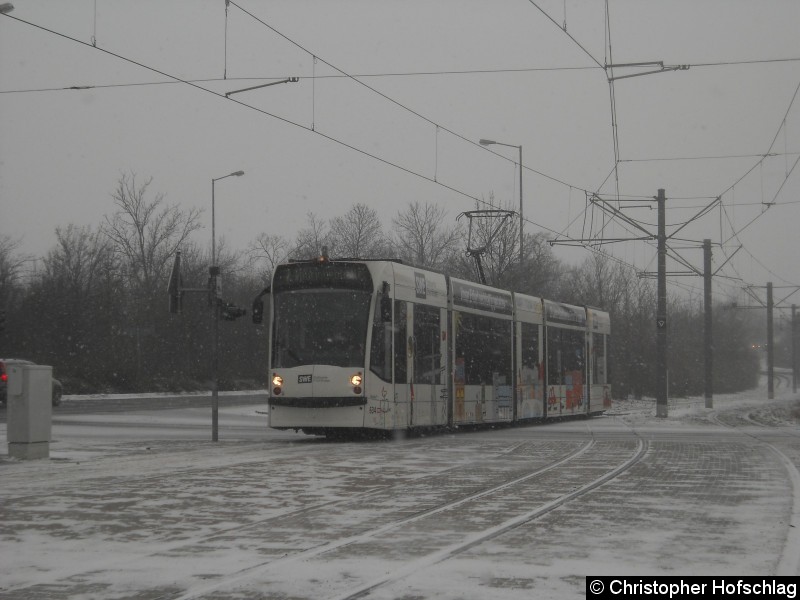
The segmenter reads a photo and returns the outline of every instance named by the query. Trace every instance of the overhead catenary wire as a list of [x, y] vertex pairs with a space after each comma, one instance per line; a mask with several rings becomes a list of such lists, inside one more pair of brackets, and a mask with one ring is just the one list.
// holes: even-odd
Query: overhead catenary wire
[[[486, 201], [469, 193], [431, 178], [401, 165], [397, 164], [329, 135], [322, 133], [303, 124], [259, 108], [247, 104], [237, 99], [227, 97], [223, 94], [199, 85], [198, 80], [191, 80], [179, 77], [102, 47], [88, 44], [82, 40], [29, 21], [13, 16], [5, 15], [16, 21], [80, 45], [86, 46], [115, 58], [168, 78], [171, 82], [184, 84], [198, 90], [208, 93], [256, 112], [313, 133], [339, 145], [434, 184], [481, 204], [488, 205]], [[584, 245], [582, 246], [593, 253], [603, 255], [608, 259], [621, 265], [635, 270], [635, 266], [624, 261], [599, 249]], [[556, 235], [564, 235], [549, 227], [525, 217], [525, 222], [536, 226], [543, 230]], [[580, 188], [526, 167], [526, 169], [569, 187]], [[460, 135], [452, 133], [456, 136], [473, 145], [479, 145], [471, 140]], [[68, 89], [81, 89], [85, 86], [74, 86]], [[500, 158], [507, 159], [504, 156], [497, 154]], [[433, 123], [428, 119], [421, 117], [427, 121]], [[450, 132], [447, 128], [442, 128], [446, 131]]]
[[[319, 59], [328, 66], [353, 80], [387, 100], [406, 110], [412, 114], [435, 126], [437, 132], [441, 129], [470, 144], [477, 146], [476, 142], [447, 128], [443, 127], [412, 109], [386, 95], [354, 77], [327, 61]], [[229, 0], [232, 4], [275, 33], [287, 41], [308, 54], [312, 54], [309, 50], [237, 4], [235, 1]], [[573, 185], [532, 168], [520, 164], [520, 169], [525, 169], [567, 187], [571, 190], [574, 187], [588, 193], [588, 190]], [[524, 217], [525, 222], [530, 223], [546, 231], [553, 233], [557, 236], [562, 235], [551, 228], [532, 221]], [[506, 160], [512, 160], [485, 147], [484, 150], [489, 151]], [[611, 222], [605, 222], [600, 231], [602, 233]], [[427, 178], [434, 183], [439, 183], [435, 175], [433, 179]], [[313, 54], [316, 60], [318, 55]], [[619, 195], [618, 185], [616, 191]], [[475, 199], [482, 203], [484, 201]], [[595, 60], [600, 67], [601, 65]]]
[[[800, 161], [799, 155], [790, 168], [787, 167], [784, 179], [769, 203], [761, 203], [764, 209], [739, 229], [734, 227], [732, 220], [725, 209], [724, 203], [720, 202], [720, 209], [724, 214], [731, 228], [732, 234], [726, 239], [720, 243], [724, 253], [724, 248], [726, 243], [735, 238], [742, 247], [744, 246], [739, 237], [741, 233], [762, 217], [768, 210], [777, 205], [777, 199]], [[793, 94], [786, 111], [767, 150], [756, 163], [723, 192], [720, 196], [732, 191], [735, 187], [756, 169], [761, 167], [766, 159], [773, 155], [772, 151], [782, 131], [786, 126], [787, 119], [798, 97], [800, 90], [799, 82]], [[763, 268], [769, 273], [785, 282], [787, 281], [771, 271], [745, 247], [745, 252]]]
[[[488, 204], [483, 199], [409, 168], [396, 163], [332, 136], [313, 129], [303, 124], [248, 104], [237, 99], [228, 97], [221, 93], [209, 89], [191, 81], [169, 73], [101, 47], [92, 45], [84, 41], [65, 34], [14, 16], [9, 16], [14, 20], [81, 45], [89, 47], [100, 52], [171, 79], [178, 82], [237, 104], [248, 109], [302, 129], [389, 166], [447, 189], [456, 194], [482, 204]], [[557, 234], [556, 230], [526, 218], [525, 221], [553, 234]], [[442, 129], [476, 146], [480, 146], [476, 143], [447, 129]], [[433, 123], [425, 117], [419, 116], [427, 121]], [[234, 2], [230, 3], [235, 6]]]
[[[613, 62], [611, 54], [612, 50], [610, 24], [610, 16], [608, 0], [605, 1], [605, 31], [606, 63], [603, 67], [608, 73], [612, 127], [612, 141], [614, 149], [614, 166], [611, 173], [615, 175], [615, 189], [619, 194], [618, 166], [620, 162], [616, 107], [614, 89]], [[721, 210], [725, 210], [720, 198], [733, 188], [756, 168], [762, 166], [765, 159], [769, 156], [773, 156], [772, 150], [782, 130], [784, 130], [784, 141], [786, 147], [786, 121], [800, 89], [800, 83], [790, 102], [785, 115], [766, 153], [759, 155], [760, 160], [724, 192], [720, 194], [712, 205], [719, 204]], [[797, 160], [789, 170], [787, 157], [786, 177], [770, 203], [766, 204], [766, 210], [775, 205], [775, 201], [795, 167]], [[689, 221], [686, 224], [700, 218], [709, 212], [710, 204]], [[597, 63], [599, 63], [574, 37], [568, 34], [570, 38], [588, 55]], [[556, 25], [555, 20], [551, 17], [532, 0], [528, 0], [535, 6]], [[763, 215], [765, 210], [738, 231], [741, 231]], [[755, 64], [763, 61], [735, 61], [739, 64]], [[794, 59], [770, 59], [770, 62], [784, 62]], [[709, 66], [713, 63], [697, 63], [697, 66]], [[687, 69], [691, 65], [680, 65], [679, 70]], [[716, 65], [735, 64], [731, 63], [715, 63]], [[599, 231], [605, 231], [606, 223]]]
[[[543, 72], [598, 70], [597, 66], [563, 66], [559, 67], [535, 67], [449, 70], [427, 71], [390, 72], [367, 73], [311, 75], [311, 79], [345, 79], [351, 77], [362, 79], [373, 78], [448, 76], [454, 75], [509, 74]], [[183, 83], [183, 81], [166, 80], [162, 81], [131, 82], [111, 84], [94, 83], [69, 86], [38, 88], [27, 88], [0, 90], [0, 94], [11, 94], [53, 92], [80, 89], [96, 89], [120, 87], [171, 85]], [[185, 80], [194, 83], [208, 83], [225, 81], [248, 80], [273, 80], [283, 78], [279, 76], [251, 75], [247, 76], [213, 78], [191, 79]], [[800, 58], [766, 60], [695, 64], [690, 62], [689, 67], [704, 66], [761, 64], [773, 62], [800, 62]], [[654, 160], [682, 160], [678, 158], [624, 159], [619, 162], [630, 162]], [[749, 155], [724, 157], [695, 157], [699, 160], [707, 158], [732, 158], [756, 156], [762, 155]], [[300, 79], [310, 78], [301, 75]]]
[[[330, 140], [382, 162], [386, 164], [427, 180], [431, 182], [449, 189], [457, 193], [479, 202], [483, 201], [473, 195], [444, 184], [437, 180], [438, 167], [434, 169], [433, 179], [424, 175], [387, 160], [342, 141], [315, 131], [312, 124], [311, 131], [320, 135]], [[104, 49], [100, 48], [93, 44], [93, 47], [97, 49], [147, 69], [172, 79], [171, 81], [161, 82], [154, 82], [134, 84], [114, 84], [107, 87], [119, 87], [123, 85], [157, 85], [169, 83], [181, 83], [190, 85], [202, 82], [219, 81], [218, 79], [198, 80], [191, 80], [179, 78], [126, 58]], [[322, 77], [347, 77], [357, 81], [357, 77], [405, 76], [409, 75], [432, 74], [454, 74], [484, 72], [511, 71], [524, 71], [532, 69], [510, 69], [508, 70], [493, 70], [471, 71], [419, 73], [372, 74], [366, 74], [359, 76], [354, 76], [344, 73], [341, 75], [327, 75]], [[365, 86], [397, 105], [411, 112], [420, 118], [435, 126], [436, 130], [436, 138], [437, 148], [436, 153], [438, 161], [438, 134], [441, 126], [423, 115], [394, 100], [382, 93], [369, 86]], [[306, 125], [289, 120], [272, 113], [267, 112], [237, 101], [237, 103], [268, 116], [272, 117], [290, 124], [309, 130]], [[527, 170], [552, 180], [553, 181], [568, 187], [570, 191], [574, 188], [588, 192], [583, 188], [566, 182], [535, 170], [528, 167], [523, 167]], [[564, 232], [557, 232], [541, 224], [534, 222], [529, 219], [524, 220], [558, 236], [567, 236]], [[446, 128], [441, 128], [449, 133], [475, 146], [475, 142]], [[46, 29], [28, 22], [29, 25], [37, 26], [49, 32], [70, 39], [79, 43], [84, 43], [79, 40], [74, 39], [54, 31]], [[594, 69], [597, 67], [566, 67], [562, 68], [534, 69], [537, 70], [574, 69]], [[777, 60], [769, 61], [741, 61], [742, 64], [751, 64], [759, 62], [781, 62]], [[73, 86], [69, 88], [58, 88], [61, 89], [84, 89], [97, 86]], [[193, 86], [204, 91], [220, 95], [200, 85]], [[280, 35], [282, 35], [269, 25], [265, 25]], [[535, 4], [535, 1], [530, 3], [537, 7], [541, 12], [541, 8]], [[506, 159], [503, 155], [497, 154], [497, 156]], [[0, 91], [0, 93], [12, 93], [7, 91]], [[232, 2], [236, 7], [242, 9], [234, 2]], [[708, 66], [712, 63], [707, 63], [702, 66]], [[719, 63], [727, 65], [735, 63]], [[782, 59], [785, 60], [799, 60], [797, 59]], [[619, 187], [617, 184], [617, 192], [619, 192]], [[600, 66], [599, 61], [594, 61]], [[615, 162], [619, 161], [618, 155]], [[227, 72], [225, 73], [225, 80], [227, 77]], [[775, 144], [774, 139], [771, 147]], [[227, 59], [226, 61], [226, 71], [227, 71]], [[316, 73], [313, 80], [317, 78]], [[27, 23], [19, 19], [16, 20]], [[602, 229], [605, 229], [606, 223]], [[247, 79], [245, 78], [236, 78], [239, 79]], [[581, 45], [575, 40], [579, 46]], [[315, 62], [317, 57], [315, 56]]]
[[[462, 141], [496, 155], [505, 160], [513, 160], [482, 146], [477, 142], [466, 136], [440, 124], [373, 87], [362, 81], [357, 77], [348, 73], [330, 62], [323, 59], [298, 42], [294, 40], [251, 12], [239, 5], [233, 0], [229, 0], [230, 4], [234, 6], [271, 31], [307, 54], [315, 57], [322, 63], [382, 98], [429, 124], [440, 129]], [[580, 187], [566, 182], [560, 179], [530, 167], [523, 167], [528, 171], [566, 187]]]

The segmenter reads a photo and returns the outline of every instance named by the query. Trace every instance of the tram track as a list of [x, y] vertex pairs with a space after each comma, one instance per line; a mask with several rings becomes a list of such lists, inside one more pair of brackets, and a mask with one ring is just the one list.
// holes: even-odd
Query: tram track
[[[540, 564], [535, 551], [550, 552], [561, 547], [544, 545], [551, 534], [587, 524], [584, 508], [611, 507], [619, 490], [634, 491], [639, 477], [650, 478], [664, 448], [695, 457], [695, 430], [650, 430], [621, 419], [570, 423], [554, 428], [512, 428], [498, 433], [485, 431], [378, 442], [333, 442], [311, 438], [187, 445], [184, 441], [131, 443], [99, 445], [96, 454], [74, 455], [81, 463], [32, 464], [35, 478], [25, 478], [21, 464], [6, 464], [13, 501], [23, 509], [17, 519], [13, 508], [5, 512], [19, 535], [42, 532], [52, 525], [53, 552], [69, 547], [70, 531], [111, 546], [131, 540], [134, 544], [115, 554], [83, 553], [100, 560], [67, 560], [52, 569], [0, 589], [8, 599], [82, 597], [86, 590], [107, 588], [106, 598], [145, 597], [150, 599], [327, 598], [337, 600], [404, 596], [400, 591], [429, 589], [433, 580], [454, 572], [495, 588], [475, 566], [525, 547], [524, 564]], [[714, 442], [739, 436], [738, 446], [755, 453], [753, 463], [768, 465], [772, 493], [781, 493], [779, 520], [787, 528], [775, 537], [767, 567], [776, 574], [796, 574], [800, 558], [800, 537], [791, 530], [800, 520], [798, 449], [791, 427], [771, 426], [782, 413], [762, 412], [755, 403], [702, 414]], [[62, 487], [70, 495], [41, 504], [30, 491], [44, 488], [55, 499], [63, 480], [80, 479], [79, 485]], [[696, 478], [682, 488], [690, 498], [706, 498], [713, 483]], [[114, 528], [111, 514], [119, 508], [130, 527], [126, 533]], [[147, 582], [134, 581], [131, 573], [151, 573]], [[715, 465], [714, 477], [725, 477], [725, 465]], [[120, 498], [103, 503], [109, 496], [108, 487]], [[159, 505], [159, 498], [178, 498]]]
[[493, 539], [499, 537], [549, 513], [569, 502], [578, 498], [611, 481], [631, 468], [644, 458], [649, 448], [649, 442], [639, 439], [637, 449], [633, 456], [606, 474], [580, 487], [553, 500], [486, 530], [471, 535], [462, 541], [410, 562], [388, 576], [371, 581], [343, 595], [335, 596], [329, 600], [356, 600], [362, 598], [379, 588], [417, 573], [422, 570], [455, 557], [462, 553]]
[[[279, 511], [257, 520], [223, 528], [199, 536], [183, 537], [178, 541], [152, 544], [148, 546], [147, 552], [123, 558], [113, 557], [92, 564], [92, 571], [111, 570], [124, 565], [129, 568], [138, 562], [173, 555], [180, 555], [182, 551], [207, 545], [261, 528], [266, 529], [288, 521], [302, 521], [312, 514], [378, 501], [380, 497], [394, 496], [398, 483], [375, 485], [346, 497]], [[565, 456], [522, 476], [515, 476], [455, 500], [444, 502], [393, 522], [340, 540], [316, 545], [298, 553], [259, 563], [236, 574], [236, 578], [274, 563], [305, 559], [373, 537], [467, 502], [476, 500], [510, 487], [538, 475], [554, 470], [588, 451], [595, 443], [590, 440]], [[209, 466], [175, 470], [174, 460], [162, 467], [167, 471], [137, 478], [137, 485], [158, 485], [160, 480], [173, 479], [189, 476], [209, 476]], [[430, 480], [446, 478], [448, 474], [466, 468], [460, 464], [413, 479], [423, 486], [430, 484]], [[322, 457], [331, 453], [328, 444], [303, 444], [303, 456], [306, 461], [314, 456]], [[81, 577], [85, 571], [73, 569], [62, 569], [51, 572], [47, 580], [51, 582]], [[506, 455], [513, 455], [531, 444], [515, 444], [510, 450], [486, 457], [487, 464]], [[103, 485], [113, 485], [109, 478], [95, 472], [83, 476], [88, 481], [103, 481]], [[275, 457], [274, 451], [282, 445], [272, 444], [272, 462], [292, 461], [292, 452]], [[30, 590], [27, 584], [3, 588], [4, 594]], [[248, 444], [242, 449], [244, 453], [264, 450], [262, 444]], [[243, 462], [236, 460], [238, 466], [263, 462], [263, 458], [253, 458]], [[217, 464], [210, 471], [226, 470], [227, 464]], [[23, 501], [36, 496], [14, 496], [14, 501]], [[47, 585], [47, 581], [41, 579], [37, 585]], [[171, 594], [159, 598], [175, 598]], [[178, 461], [185, 464], [186, 456]], [[137, 460], [131, 457], [126, 463]], [[183, 597], [197, 597], [191, 594]]]
[[[415, 526], [424, 533], [427, 523], [453, 512], [486, 503], [491, 496], [502, 495], [549, 475], [557, 475], [574, 462], [590, 455], [597, 443], [593, 438], [561, 459], [472, 493], [466, 494], [408, 516], [395, 519], [389, 523], [335, 539], [295, 553], [254, 565], [213, 581], [190, 589], [179, 595], [164, 595], [161, 600], [189, 600], [242, 587], [267, 578], [293, 563], [308, 563], [311, 570], [315, 561], [328, 559], [333, 555], [349, 554], [358, 556], [358, 547], [378, 543], [385, 538], [390, 538], [399, 531], [406, 531]], [[338, 600], [355, 600], [382, 586], [402, 579], [425, 567], [443, 562], [487, 541], [518, 528], [533, 520], [541, 517], [607, 483], [631, 468], [643, 458], [649, 449], [649, 442], [638, 438], [635, 452], [610, 470], [605, 469], [603, 474], [555, 496], [548, 500], [483, 529], [463, 535], [460, 541], [426, 553], [421, 557], [405, 560], [402, 566], [375, 580], [370, 580], [340, 595], [332, 596]]]
[[[735, 425], [725, 422], [722, 418], [719, 411], [713, 411], [708, 416], [710, 421], [722, 427], [738, 431], [770, 450], [776, 457], [786, 472], [792, 488], [792, 506], [790, 518], [790, 525], [787, 529], [787, 534], [783, 549], [776, 568], [776, 575], [797, 575], [800, 570], [800, 471], [792, 459], [774, 444], [750, 432], [742, 430]], [[734, 415], [743, 421], [748, 425], [759, 428], [765, 431], [775, 429], [769, 425], [753, 420], [751, 411], [743, 414]], [[780, 431], [781, 436], [797, 439], [799, 433], [790, 431]]]
[[[792, 438], [796, 438], [800, 436], [800, 429], [783, 426], [777, 426], [769, 421], [775, 421], [774, 416], [768, 412], [765, 418], [764, 413], [764, 409], [749, 408], [744, 410], [728, 410], [726, 411], [714, 410], [708, 413], [707, 417], [710, 422], [724, 428], [738, 430], [739, 425], [743, 425], [756, 428], [786, 437]], [[742, 432], [751, 437], [755, 437], [746, 432]], [[790, 408], [786, 409], [788, 415]], [[773, 405], [770, 409], [775, 410]]]

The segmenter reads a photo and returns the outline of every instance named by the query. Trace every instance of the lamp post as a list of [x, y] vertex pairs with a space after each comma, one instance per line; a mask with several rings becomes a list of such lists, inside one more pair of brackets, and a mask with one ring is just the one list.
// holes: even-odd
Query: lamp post
[[482, 146], [497, 145], [515, 148], [518, 148], [519, 152], [519, 217], [520, 221], [519, 232], [519, 255], [520, 265], [522, 264], [524, 255], [523, 250], [523, 191], [522, 162], [522, 145], [516, 145], [508, 144], [486, 139], [480, 139], [479, 142]]
[[213, 338], [212, 365], [212, 441], [218, 441], [218, 415], [219, 411], [218, 394], [218, 358], [219, 336], [219, 289], [218, 285], [219, 269], [217, 262], [215, 242], [215, 182], [222, 179], [233, 176], [239, 177], [245, 174], [240, 170], [218, 178], [212, 178], [212, 246], [211, 265], [209, 269], [212, 300]]

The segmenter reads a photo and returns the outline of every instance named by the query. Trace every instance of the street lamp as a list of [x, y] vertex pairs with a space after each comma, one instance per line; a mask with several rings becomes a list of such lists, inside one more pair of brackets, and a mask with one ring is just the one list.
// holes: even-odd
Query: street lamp
[[486, 139], [480, 139], [479, 143], [484, 146], [494, 145], [498, 145], [515, 148], [518, 148], [519, 152], [519, 193], [520, 197], [519, 204], [519, 217], [520, 221], [519, 232], [519, 255], [520, 265], [522, 264], [524, 255], [523, 250], [523, 198], [522, 155], [522, 145], [516, 145], [508, 144]]
[[209, 268], [211, 292], [213, 299], [212, 311], [213, 331], [212, 375], [213, 379], [212, 388], [212, 441], [218, 441], [218, 415], [219, 411], [218, 394], [218, 358], [219, 336], [219, 288], [218, 284], [219, 268], [217, 262], [215, 243], [215, 182], [232, 176], [238, 177], [244, 175], [244, 171], [240, 170], [218, 178], [212, 178], [212, 247], [211, 264]]
[[212, 265], [216, 265], [215, 240], [215, 209], [214, 190], [215, 182], [222, 179], [233, 176], [240, 176], [244, 175], [244, 171], [240, 170], [221, 177], [212, 179], [212, 255], [211, 259]]
[[5, 3], [0, 4], [0, 14], [7, 14], [14, 10], [14, 8], [13, 4], [9, 2], [5, 2]]

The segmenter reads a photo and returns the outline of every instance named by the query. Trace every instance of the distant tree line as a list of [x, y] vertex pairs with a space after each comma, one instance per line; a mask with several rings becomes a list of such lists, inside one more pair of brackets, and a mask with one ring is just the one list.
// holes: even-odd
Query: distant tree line
[[[200, 212], [167, 204], [162, 194], [151, 194], [151, 180], [139, 181], [133, 173], [122, 175], [113, 193], [114, 209], [97, 227], [70, 224], [56, 229], [54, 246], [38, 261], [19, 254], [19, 241], [7, 235], [0, 237], [0, 306], [5, 312], [5, 326], [0, 335], [0, 356], [25, 358], [53, 366], [67, 393], [208, 390], [210, 378], [212, 322], [209, 301], [205, 294], [186, 294], [181, 315], [168, 314], [167, 283], [174, 255], [181, 249], [184, 286], [206, 286], [211, 250], [194, 242], [191, 235], [200, 228]], [[631, 268], [602, 254], [591, 254], [577, 267], [559, 262], [542, 233], [524, 234], [524, 258], [519, 262], [519, 221], [510, 218], [487, 246], [483, 261], [487, 284], [578, 305], [592, 305], [612, 313], [610, 365], [614, 396], [655, 396], [655, 290], [652, 280], [639, 278]], [[362, 203], [355, 204], [344, 214], [326, 221], [311, 213], [294, 239], [266, 231], [241, 250], [230, 246], [225, 238], [216, 242], [225, 300], [246, 308], [266, 283], [275, 266], [288, 258], [315, 258], [325, 245], [331, 257], [398, 258], [410, 264], [477, 281], [475, 262], [465, 254], [467, 238], [464, 223], [448, 219], [445, 210], [430, 202], [411, 201], [392, 218], [389, 231], [384, 229], [375, 210]], [[714, 312], [714, 387], [720, 393], [752, 388], [758, 379], [759, 355], [750, 346], [758, 336], [750, 314], [717, 308]], [[701, 303], [678, 298], [669, 298], [669, 370], [671, 396], [703, 393], [703, 313]], [[255, 326], [246, 318], [220, 324], [220, 389], [266, 387], [267, 328]], [[490, 222], [478, 223], [472, 233], [478, 244], [492, 234]]]

